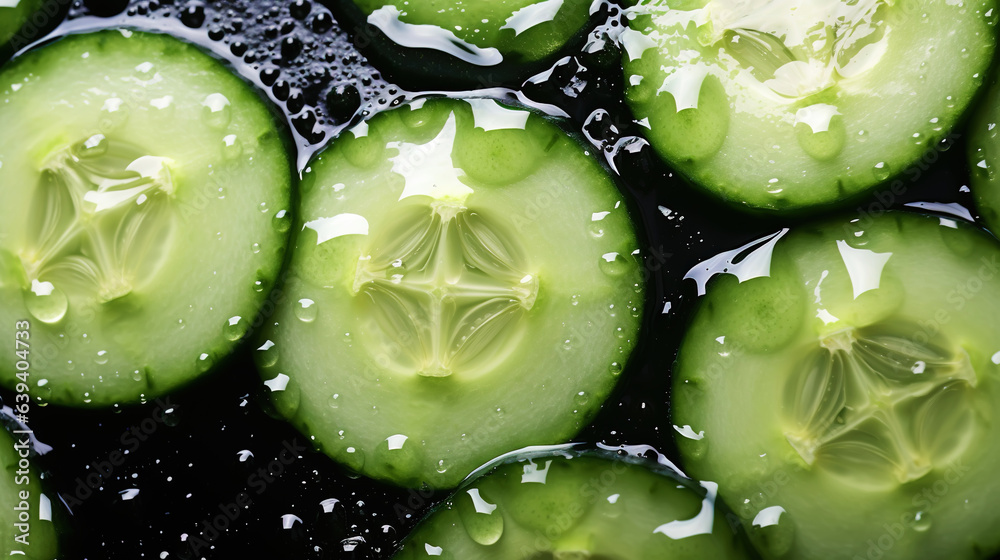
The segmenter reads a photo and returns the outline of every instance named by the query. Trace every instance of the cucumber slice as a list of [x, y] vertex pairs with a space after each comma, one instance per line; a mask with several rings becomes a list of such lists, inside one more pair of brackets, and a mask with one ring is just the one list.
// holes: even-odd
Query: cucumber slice
[[[28, 43], [28, 38], [16, 36], [30, 19], [43, 5], [43, 0], [22, 0], [14, 1], [8, 0], [0, 3], [0, 53], [10, 41], [12, 50], [24, 46]], [[43, 27], [47, 26], [52, 17], [46, 14], [42, 14], [37, 18], [43, 22]]]
[[721, 276], [712, 283], [682, 343], [675, 370], [673, 411], [681, 453], [692, 475], [720, 483], [720, 495], [735, 510], [764, 557], [814, 559], [983, 558], [1000, 549], [999, 447], [1000, 355], [995, 333], [1000, 332], [1000, 249], [994, 239], [964, 222], [892, 211], [883, 217], [806, 226], [765, 247], [744, 262], [770, 263], [769, 276]]
[[0, 503], [4, 504], [0, 512], [0, 522], [5, 527], [0, 552], [4, 558], [22, 558], [28, 560], [51, 560], [56, 558], [58, 545], [53, 517], [53, 500], [43, 492], [34, 466], [27, 457], [20, 457], [19, 452], [30, 453], [31, 443], [27, 436], [19, 434], [13, 437], [0, 426]]
[[[4, 201], [0, 209], [0, 322], [12, 340], [15, 322], [30, 321], [32, 396], [57, 404], [92, 407], [134, 402], [163, 394], [199, 376], [232, 351], [253, 320], [281, 266], [291, 223], [289, 209], [292, 171], [283, 140], [267, 107], [252, 89], [215, 60], [193, 46], [167, 36], [121, 30], [67, 37], [19, 58], [0, 72], [0, 121], [10, 133], [0, 138], [0, 185]], [[11, 387], [17, 382], [13, 360], [0, 363], [0, 382]]]
[[996, 235], [1000, 235], [1000, 177], [996, 174], [1000, 163], [1000, 140], [998, 136], [997, 125], [1000, 121], [1000, 82], [994, 81], [971, 121], [968, 147], [969, 167], [971, 171], [971, 186], [979, 213], [989, 229]]
[[642, 0], [629, 10], [629, 28], [622, 36], [628, 102], [637, 118], [649, 128], [647, 135], [656, 151], [697, 185], [732, 204], [761, 211], [780, 211], [833, 203], [857, 195], [908, 167], [949, 132], [977, 91], [992, 60], [996, 42], [997, 3], [993, 0], [954, 2], [862, 0]]
[[541, 117], [485, 99], [462, 101], [438, 99], [417, 102], [379, 115], [348, 132], [311, 162], [303, 180], [300, 217], [285, 297], [256, 355], [276, 408], [330, 456], [363, 475], [407, 486], [454, 487], [473, 469], [504, 452], [528, 445], [565, 441], [586, 424], [612, 390], [636, 342], [642, 311], [644, 290], [636, 235], [621, 195], [604, 169], [573, 139]]
[[482, 475], [465, 485], [424, 520], [407, 538], [395, 558], [401, 560], [436, 557], [454, 559], [621, 559], [750, 559], [741, 536], [730, 529], [715, 502], [715, 484], [699, 483], [678, 476], [673, 470], [653, 462], [603, 451], [582, 452], [564, 449], [518, 453], [482, 470]]
[[[347, 17], [374, 27], [387, 41], [377, 47], [375, 55], [405, 73], [425, 76], [429, 73], [453, 80], [472, 79], [477, 69], [491, 81], [511, 79], [516, 76], [524, 77], [552, 58], [571, 40], [581, 35], [590, 18], [592, 1], [588, 0], [492, 0], [488, 2], [470, 2], [457, 0], [342, 0]], [[419, 49], [418, 53], [401, 52], [399, 48]]]

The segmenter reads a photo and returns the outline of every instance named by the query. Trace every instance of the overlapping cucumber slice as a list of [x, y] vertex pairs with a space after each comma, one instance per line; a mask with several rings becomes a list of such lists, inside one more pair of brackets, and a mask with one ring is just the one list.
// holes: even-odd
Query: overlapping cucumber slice
[[673, 408], [681, 453], [692, 475], [720, 483], [720, 495], [736, 512], [765, 557], [814, 559], [895, 558], [984, 558], [1000, 549], [997, 470], [1000, 466], [998, 411], [1000, 402], [1000, 250], [995, 239], [968, 224], [948, 218], [893, 212], [878, 217], [801, 227], [754, 254], [758, 274], [743, 274], [743, 282], [728, 274], [714, 279], [683, 342], [675, 369]]
[[621, 35], [629, 103], [656, 151], [698, 185], [732, 204], [763, 211], [777, 211], [829, 204], [849, 198], [904, 170], [947, 134], [977, 91], [992, 60], [996, 42], [997, 3], [992, 0], [946, 2], [865, 0], [640, 0], [628, 10], [629, 28]]
[[634, 348], [643, 310], [644, 290], [637, 237], [622, 196], [607, 173], [577, 142], [540, 116], [487, 99], [455, 100], [437, 99], [417, 102], [379, 115], [344, 134], [310, 164], [303, 180], [300, 216], [283, 305], [277, 310], [256, 354], [277, 411], [310, 436], [323, 451], [361, 474], [407, 486], [455, 487], [470, 471], [504, 452], [528, 445], [565, 441], [585, 425], [611, 391]]
[[[22, 47], [29, 41], [26, 37], [16, 42], [17, 35], [34, 14], [38, 13], [37, 17], [44, 28], [54, 16], [41, 12], [37, 12], [43, 5], [43, 0], [7, 0], [0, 3], [0, 54], [11, 48]], [[9, 47], [8, 43], [13, 43]]]
[[416, 527], [394, 558], [404, 560], [423, 558], [474, 559], [569, 559], [588, 558], [610, 560], [647, 559], [750, 559], [740, 534], [727, 525], [723, 511], [716, 503], [716, 485], [707, 482], [698, 484], [657, 463], [604, 451], [578, 451], [562, 449], [516, 453], [484, 469]]
[[3, 540], [0, 544], [0, 553], [6, 558], [22, 558], [28, 560], [53, 560], [57, 557], [58, 545], [56, 526], [53, 520], [53, 507], [58, 508], [58, 498], [53, 494], [46, 494], [42, 489], [36, 466], [32, 463], [33, 443], [27, 435], [17, 433], [12, 437], [4, 427], [0, 427], [0, 503], [0, 521], [3, 525]]
[[968, 156], [971, 173], [971, 185], [979, 212], [988, 227], [995, 235], [1000, 233], [1000, 177], [997, 172], [1000, 161], [1000, 141], [997, 128], [1000, 118], [1000, 83], [994, 82], [980, 104], [970, 123], [970, 138], [968, 144]]
[[[518, 75], [523, 76], [558, 53], [569, 41], [581, 35], [590, 18], [592, 4], [591, 0], [493, 0], [486, 2], [471, 2], [455, 0], [342, 0], [343, 7], [350, 16], [375, 28], [389, 40], [390, 44], [380, 45], [382, 58], [405, 73], [441, 76], [450, 80], [461, 79], [470, 72], [470, 67], [480, 67], [482, 75], [491, 81]], [[400, 52], [400, 47], [421, 50], [421, 54]]]
[[[0, 139], [0, 322], [12, 341], [16, 322], [30, 322], [29, 356], [32, 396], [59, 404], [94, 407], [139, 401], [168, 391], [208, 371], [231, 351], [250, 327], [281, 266], [291, 221], [288, 213], [292, 174], [286, 148], [269, 110], [253, 90], [214, 59], [194, 47], [167, 36], [121, 30], [67, 37], [15, 60], [0, 73], [0, 119], [6, 132]], [[12, 359], [0, 365], [4, 385], [17, 383]]]

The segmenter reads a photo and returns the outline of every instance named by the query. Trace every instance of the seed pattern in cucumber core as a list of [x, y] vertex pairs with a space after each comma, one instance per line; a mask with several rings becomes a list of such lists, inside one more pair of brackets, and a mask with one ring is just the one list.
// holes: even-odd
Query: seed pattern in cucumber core
[[533, 307], [539, 288], [538, 278], [530, 272], [523, 251], [502, 220], [467, 208], [452, 200], [437, 200], [429, 205], [421, 204], [402, 208], [389, 220], [396, 226], [377, 237], [372, 251], [359, 260], [354, 286], [355, 295], [363, 298], [366, 309], [377, 322], [378, 347], [399, 350], [385, 352], [395, 360], [394, 368], [428, 377], [446, 377], [460, 371], [463, 376], [474, 376], [489, 371], [493, 365], [514, 350], [519, 337], [517, 325], [524, 314]]
[[144, 154], [140, 149], [110, 140], [100, 133], [56, 151], [45, 160], [31, 203], [31, 227], [26, 246], [18, 256], [30, 289], [23, 293], [29, 312], [42, 322], [58, 322], [68, 312], [67, 291], [84, 294], [101, 303], [107, 303], [126, 296], [158, 270], [169, 241], [173, 223], [169, 204], [174, 187], [168, 167], [171, 163], [168, 159]]
[[785, 436], [804, 461], [856, 486], [889, 487], [919, 479], [936, 467], [945, 465], [966, 449], [974, 429], [971, 402], [977, 378], [967, 353], [963, 349], [951, 350], [917, 341], [918, 337], [901, 334], [918, 330], [891, 331], [885, 326], [876, 325], [862, 329], [844, 329], [828, 335], [820, 341], [820, 347], [807, 356], [786, 386], [785, 409], [787, 416]]

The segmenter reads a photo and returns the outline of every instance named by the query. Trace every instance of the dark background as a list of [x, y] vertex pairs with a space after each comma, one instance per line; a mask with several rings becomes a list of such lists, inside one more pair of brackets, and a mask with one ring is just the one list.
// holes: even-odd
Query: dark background
[[[267, 482], [251, 476], [277, 458], [286, 444], [305, 445], [306, 438], [268, 413], [266, 394], [250, 360], [249, 343], [218, 371], [162, 403], [96, 412], [47, 407], [32, 409], [31, 425], [39, 439], [54, 448], [38, 461], [61, 518], [63, 559], [176, 558], [386, 558], [417, 520], [445, 496], [417, 490], [399, 489], [352, 476], [324, 455], [306, 450]], [[531, 101], [556, 105], [572, 117], [564, 124], [612, 165], [645, 233], [644, 255], [650, 280], [645, 335], [614, 396], [577, 440], [594, 444], [650, 444], [678, 462], [669, 415], [670, 368], [695, 296], [694, 284], [681, 278], [698, 263], [805, 218], [777, 221], [741, 215], [693, 191], [645, 146], [622, 100], [621, 52], [611, 40], [599, 52], [583, 53], [583, 38], [555, 65], [551, 78], [536, 84], [510, 77], [480, 76], [474, 86], [518, 90]], [[462, 82], [392, 73], [390, 68], [370, 64], [366, 55], [378, 60], [369, 31], [350, 24], [339, 9], [315, 2], [227, 1], [49, 1], [52, 15], [37, 23], [41, 33], [58, 26], [55, 33], [121, 25], [172, 32], [207, 48], [225, 60], [269, 97], [294, 136], [300, 165], [344, 127], [370, 113], [394, 106], [422, 91], [476, 89], [465, 74]], [[906, 191], [899, 197], [886, 189], [844, 207], [846, 215], [872, 214], [917, 201], [960, 203], [975, 213], [967, 188], [964, 135], [953, 146], [928, 148], [933, 165], [901, 174]], [[244, 507], [221, 535], [202, 529], [246, 491], [253, 502]], [[621, 26], [619, 7], [609, 2], [590, 28], [593, 37]], [[117, 467], [109, 463], [114, 451], [130, 450]], [[205, 545], [195, 554], [191, 543], [197, 538]], [[96, 491], [87, 488], [87, 477], [100, 484]], [[0, 390], [5, 402], [12, 403], [12, 393]], [[144, 439], [126, 435], [134, 427]]]

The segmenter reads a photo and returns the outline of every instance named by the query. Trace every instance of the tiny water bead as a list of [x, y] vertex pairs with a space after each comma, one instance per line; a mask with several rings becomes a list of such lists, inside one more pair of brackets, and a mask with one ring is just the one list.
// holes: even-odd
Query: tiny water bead
[[239, 316], [235, 316], [227, 320], [224, 329], [224, 334], [227, 339], [231, 341], [236, 341], [242, 339], [247, 333], [249, 329], [249, 322]]
[[65, 316], [69, 307], [68, 299], [65, 293], [51, 283], [33, 280], [31, 289], [25, 292], [24, 301], [28, 312], [36, 319], [45, 323], [59, 323]]
[[298, 299], [298, 304], [295, 308], [295, 315], [299, 320], [307, 323], [312, 322], [315, 320], [318, 314], [318, 309], [315, 301], [307, 298]]

